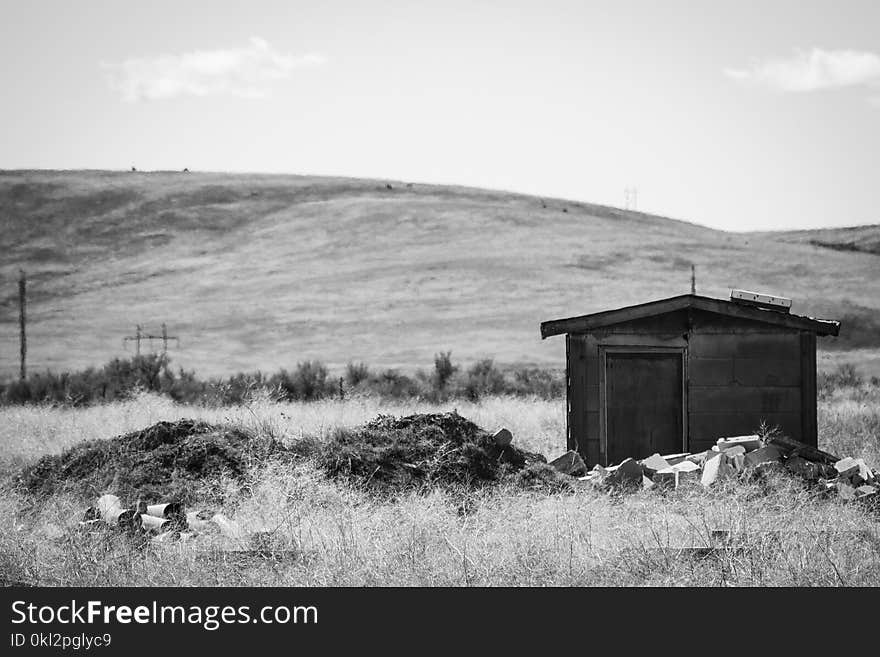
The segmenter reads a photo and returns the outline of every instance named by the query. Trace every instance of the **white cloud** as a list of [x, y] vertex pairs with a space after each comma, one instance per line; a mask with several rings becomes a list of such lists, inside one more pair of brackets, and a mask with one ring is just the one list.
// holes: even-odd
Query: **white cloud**
[[268, 95], [271, 84], [289, 77], [295, 69], [322, 64], [326, 59], [317, 53], [298, 56], [276, 52], [265, 40], [253, 37], [247, 46], [222, 50], [207, 50], [145, 58], [131, 58], [120, 63], [102, 65], [109, 71], [111, 86], [120, 92], [124, 101], [156, 100], [187, 96], [225, 95], [248, 98], [260, 98]]
[[809, 92], [828, 89], [880, 84], [880, 55], [870, 52], [847, 50], [823, 50], [814, 48], [810, 51], [798, 50], [790, 57], [779, 57], [753, 61], [749, 67], [744, 69], [725, 69], [725, 74], [732, 79], [745, 83], [754, 83], [784, 92]]

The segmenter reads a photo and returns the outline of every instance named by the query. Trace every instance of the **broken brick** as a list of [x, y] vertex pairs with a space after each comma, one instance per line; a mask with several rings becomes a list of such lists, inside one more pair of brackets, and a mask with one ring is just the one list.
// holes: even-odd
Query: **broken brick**
[[873, 486], [869, 485], [862, 485], [855, 489], [855, 494], [856, 498], [862, 498], [867, 496], [877, 494], [877, 488]]
[[727, 450], [733, 447], [740, 446], [746, 451], [752, 451], [758, 449], [763, 446], [763, 442], [758, 435], [745, 435], [741, 436], [718, 438], [717, 444], [721, 450]]
[[493, 440], [496, 446], [501, 447], [506, 447], [510, 445], [513, 438], [511, 433], [507, 428], [502, 428], [493, 434]]
[[658, 453], [656, 453], [640, 462], [644, 470], [650, 475], [662, 469], [670, 467], [671, 464]]
[[834, 466], [841, 478], [848, 478], [854, 474], [858, 474], [859, 470], [859, 464], [856, 459], [850, 457], [846, 457], [836, 462]]
[[722, 454], [718, 454], [712, 458], [708, 459], [703, 467], [701, 478], [701, 484], [706, 487], [710, 486], [717, 481], [731, 472], [731, 467], [728, 462], [727, 457]]
[[627, 458], [615, 467], [609, 478], [612, 483], [619, 484], [627, 484], [640, 483], [643, 475], [642, 466], [632, 458]]
[[773, 445], [768, 445], [745, 454], [744, 463], [746, 467], [753, 467], [761, 463], [780, 461], [782, 455], [781, 451]]
[[574, 451], [569, 451], [550, 462], [549, 465], [559, 472], [573, 476], [579, 476], [587, 474], [587, 467], [580, 455]]

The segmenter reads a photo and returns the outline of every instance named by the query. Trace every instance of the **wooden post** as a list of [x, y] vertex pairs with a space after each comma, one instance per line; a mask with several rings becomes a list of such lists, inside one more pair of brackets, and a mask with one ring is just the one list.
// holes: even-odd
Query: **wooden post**
[[26, 354], [27, 350], [26, 333], [26, 276], [24, 271], [20, 269], [19, 292], [20, 318], [20, 377], [21, 381], [25, 381], [27, 376], [26, 367]]
[[338, 381], [339, 399], [342, 400], [344, 399], [343, 377], [339, 377]]
[[691, 294], [694, 295], [696, 294], [696, 286], [695, 269], [695, 265], [691, 264]]

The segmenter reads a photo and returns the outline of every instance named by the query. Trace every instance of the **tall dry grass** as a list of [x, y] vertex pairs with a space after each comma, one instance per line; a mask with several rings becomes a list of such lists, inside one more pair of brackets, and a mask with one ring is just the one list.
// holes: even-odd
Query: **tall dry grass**
[[[732, 481], [707, 491], [696, 485], [669, 492], [645, 491], [621, 496], [584, 488], [571, 493], [553, 495], [506, 486], [467, 494], [440, 490], [380, 500], [345, 482], [328, 480], [309, 463], [266, 462], [253, 469], [245, 486], [221, 479], [214, 483], [229, 492], [220, 510], [254, 532], [265, 532], [263, 556], [237, 552], [251, 545], [210, 533], [183, 543], [144, 546], [115, 533], [85, 534], [76, 529], [83, 501], [60, 497], [49, 501], [35, 516], [23, 511], [15, 493], [0, 497], [0, 575], [4, 580], [47, 585], [633, 585], [880, 585], [880, 539], [876, 511], [823, 497], [783, 474], [763, 483]], [[302, 434], [325, 436], [335, 427], [356, 425], [381, 413], [399, 414], [456, 408], [483, 427], [508, 426], [520, 446], [553, 456], [564, 449], [564, 403], [493, 397], [477, 404], [383, 404], [371, 399], [294, 404], [255, 403], [250, 406], [216, 410], [177, 406], [160, 397], [143, 397], [135, 401], [88, 409], [12, 408], [0, 410], [0, 436], [6, 468], [86, 438], [107, 437], [163, 420], [191, 417], [225, 421], [292, 440]], [[820, 446], [839, 453], [863, 456], [875, 467], [880, 466], [880, 400], [877, 389], [861, 387], [837, 391], [819, 406]], [[718, 531], [729, 540], [726, 548], [718, 544]]]

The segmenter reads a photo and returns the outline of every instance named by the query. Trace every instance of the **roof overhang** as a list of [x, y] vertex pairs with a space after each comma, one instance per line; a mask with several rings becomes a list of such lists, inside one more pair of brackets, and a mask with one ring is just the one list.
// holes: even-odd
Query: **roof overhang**
[[838, 336], [840, 327], [839, 321], [801, 316], [746, 305], [726, 300], [694, 295], [682, 295], [637, 305], [580, 316], [543, 322], [540, 326], [542, 339], [555, 335], [586, 332], [622, 323], [691, 308], [731, 317], [756, 321], [796, 329], [811, 331], [822, 336]]

